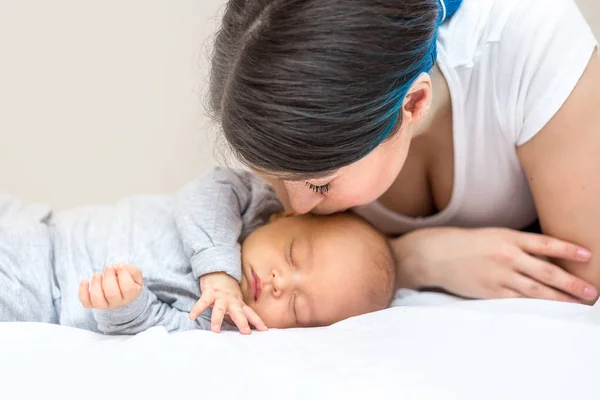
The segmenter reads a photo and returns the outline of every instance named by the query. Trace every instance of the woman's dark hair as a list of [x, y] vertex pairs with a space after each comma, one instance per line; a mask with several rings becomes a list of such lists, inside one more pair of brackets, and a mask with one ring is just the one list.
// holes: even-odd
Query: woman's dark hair
[[240, 160], [253, 168], [294, 179], [317, 176], [331, 172], [361, 159], [392, 134], [401, 123], [402, 102], [410, 86], [420, 73], [429, 71], [435, 62], [437, 30], [444, 17], [451, 17], [463, 0], [446, 0], [444, 6], [437, 0], [229, 0], [215, 43], [211, 75], [210, 106], [221, 125], [228, 142]]

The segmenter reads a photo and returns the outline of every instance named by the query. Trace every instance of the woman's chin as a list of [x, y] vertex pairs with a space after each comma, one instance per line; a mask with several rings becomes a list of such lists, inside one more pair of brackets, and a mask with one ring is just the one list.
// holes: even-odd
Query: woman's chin
[[311, 211], [312, 214], [326, 216], [326, 215], [330, 215], [347, 211], [349, 209], [348, 207], [344, 208], [328, 209], [330, 208], [321, 208], [317, 207]]

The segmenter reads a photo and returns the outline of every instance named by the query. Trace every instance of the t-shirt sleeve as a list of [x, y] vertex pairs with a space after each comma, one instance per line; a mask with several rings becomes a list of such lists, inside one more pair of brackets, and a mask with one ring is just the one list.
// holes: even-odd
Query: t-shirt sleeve
[[503, 31], [498, 49], [498, 58], [496, 89], [500, 118], [503, 122], [503, 128], [518, 147], [537, 135], [559, 110], [568, 98], [580, 79], [598, 43], [574, 0], [521, 0], [513, 10]]

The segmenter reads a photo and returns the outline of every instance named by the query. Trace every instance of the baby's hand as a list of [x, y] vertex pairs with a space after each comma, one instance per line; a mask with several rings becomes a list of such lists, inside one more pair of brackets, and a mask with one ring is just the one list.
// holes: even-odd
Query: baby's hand
[[120, 265], [107, 266], [103, 274], [99, 273], [95, 273], [92, 278], [91, 285], [85, 280], [81, 281], [79, 288], [79, 298], [82, 304], [86, 308], [92, 308], [105, 310], [118, 308], [126, 305], [132, 302], [140, 295], [143, 284], [143, 277], [141, 271], [135, 266], [119, 264]]
[[223, 320], [226, 314], [227, 314], [239, 329], [242, 334], [251, 334], [249, 323], [259, 330], [267, 330], [267, 328], [258, 315], [249, 306], [245, 304], [239, 284], [235, 279], [223, 272], [219, 272], [203, 275], [200, 279], [200, 284], [202, 293], [201, 297], [190, 312], [190, 319], [194, 320], [198, 318], [202, 312], [212, 306], [213, 308], [211, 319], [211, 331], [218, 333], [220, 331]]

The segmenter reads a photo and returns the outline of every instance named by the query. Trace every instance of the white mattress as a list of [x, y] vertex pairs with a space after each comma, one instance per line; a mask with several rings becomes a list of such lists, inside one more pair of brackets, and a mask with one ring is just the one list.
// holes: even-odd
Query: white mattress
[[347, 320], [326, 328], [272, 331], [244, 336], [231, 332], [217, 334], [201, 331], [168, 334], [158, 327], [134, 337], [107, 337], [69, 328], [42, 324], [10, 323], [0, 324], [0, 390], [2, 399], [48, 398], [53, 399], [199, 399], [212, 398], [259, 399], [355, 399], [399, 398], [403, 399], [574, 399], [580, 396], [599, 398], [600, 325], [593, 323], [597, 310], [591, 307], [531, 300], [459, 301], [449, 296], [401, 291], [392, 309]]

